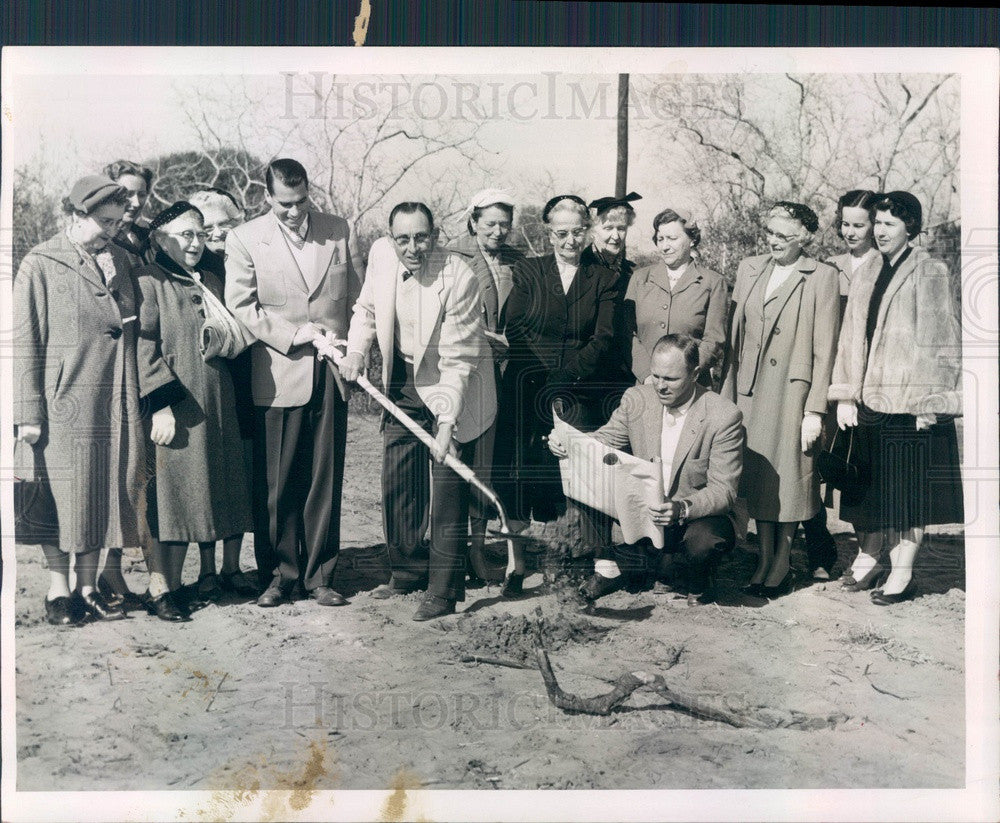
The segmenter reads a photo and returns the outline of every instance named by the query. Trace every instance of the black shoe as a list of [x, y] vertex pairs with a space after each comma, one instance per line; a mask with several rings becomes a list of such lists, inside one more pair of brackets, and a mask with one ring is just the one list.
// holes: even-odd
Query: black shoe
[[110, 605], [99, 592], [95, 590], [86, 595], [74, 592], [77, 609], [91, 616], [96, 620], [109, 621], [125, 619], [126, 614], [120, 605]]
[[331, 588], [322, 586], [314, 589], [309, 592], [309, 596], [322, 606], [342, 606], [348, 604], [348, 600], [342, 595]]
[[426, 582], [420, 581], [403, 585], [396, 581], [395, 578], [391, 578], [389, 582], [378, 586], [370, 592], [370, 596], [374, 599], [383, 600], [406, 595], [426, 588]]
[[103, 576], [99, 576], [97, 582], [97, 589], [109, 605], [120, 605], [126, 612], [141, 610], [145, 608], [145, 603], [142, 596], [126, 588], [124, 592], [117, 591]]
[[256, 603], [258, 606], [268, 608], [277, 606], [288, 600], [288, 593], [277, 582], [272, 582], [268, 587], [257, 599]]
[[76, 625], [80, 622], [79, 615], [75, 614], [71, 603], [71, 598], [67, 596], [62, 596], [51, 600], [45, 599], [46, 620], [49, 624], [60, 626]]
[[243, 572], [239, 571], [230, 573], [222, 572], [217, 575], [219, 585], [224, 592], [237, 597], [256, 598], [260, 593], [257, 587], [245, 576]]
[[909, 600], [915, 596], [916, 589], [911, 579], [904, 590], [896, 594], [886, 594], [880, 589], [871, 592], [870, 598], [873, 604], [881, 606], [891, 605]]
[[148, 607], [151, 614], [162, 620], [170, 622], [179, 622], [189, 620], [189, 615], [186, 610], [178, 603], [174, 592], [167, 592], [160, 596], [155, 598], [150, 598]]
[[592, 603], [601, 597], [619, 590], [623, 587], [624, 583], [622, 574], [615, 578], [608, 578], [595, 573], [580, 587], [579, 591], [585, 600]]
[[512, 572], [506, 576], [500, 591], [500, 596], [504, 598], [516, 598], [523, 595], [523, 589], [524, 573]]
[[849, 573], [842, 581], [841, 589], [852, 592], [858, 592], [875, 588], [883, 578], [883, 575], [889, 572], [881, 563], [876, 563], [865, 576], [858, 580]]
[[776, 599], [791, 592], [794, 579], [793, 574], [790, 569], [780, 583], [775, 586], [761, 586], [762, 596], [768, 599]]
[[200, 575], [197, 582], [196, 589], [198, 599], [207, 603], [215, 603], [224, 597], [225, 592], [219, 581], [218, 577], [216, 573], [207, 573], [209, 574]]
[[421, 603], [412, 620], [419, 622], [425, 621], [448, 615], [455, 613], [456, 603], [457, 601], [428, 594]]

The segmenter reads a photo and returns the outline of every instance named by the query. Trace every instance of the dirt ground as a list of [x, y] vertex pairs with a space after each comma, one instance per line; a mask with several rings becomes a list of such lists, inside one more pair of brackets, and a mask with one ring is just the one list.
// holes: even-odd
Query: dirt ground
[[[46, 573], [37, 547], [18, 546], [16, 610], [17, 788], [22, 790], [498, 788], [944, 788], [964, 785], [964, 563], [961, 537], [938, 534], [919, 559], [917, 600], [890, 607], [873, 606], [866, 593], [843, 593], [837, 583], [806, 585], [770, 604], [741, 599], [738, 590], [755, 564], [752, 553], [738, 548], [720, 569], [721, 602], [693, 609], [667, 595], [615, 593], [588, 616], [575, 610], [535, 572], [526, 580], [527, 596], [519, 601], [501, 601], [496, 586], [470, 591], [458, 615], [427, 623], [411, 622], [419, 595], [378, 602], [366, 592], [387, 578], [379, 503], [380, 440], [375, 419], [354, 415], [350, 425], [342, 559], [334, 585], [352, 599], [346, 608], [323, 608], [304, 600], [265, 610], [247, 602], [207, 606], [181, 625], [138, 614], [126, 621], [59, 630], [44, 623]], [[539, 671], [460, 661], [464, 655], [524, 659], [540, 608], [556, 673], [564, 690], [583, 695], [603, 694], [620, 673], [641, 670], [660, 675], [678, 691], [765, 717], [787, 717], [793, 712], [831, 720], [816, 731], [793, 728], [740, 729], [677, 712], [660, 694], [640, 689], [607, 718], [566, 714], [549, 704]], [[126, 572], [133, 589], [145, 588], [141, 558], [130, 552]], [[847, 534], [838, 535], [842, 563], [855, 552]], [[197, 551], [191, 550], [187, 580], [197, 575]], [[254, 565], [248, 537], [243, 564]], [[805, 559], [798, 548], [793, 559], [801, 570]]]

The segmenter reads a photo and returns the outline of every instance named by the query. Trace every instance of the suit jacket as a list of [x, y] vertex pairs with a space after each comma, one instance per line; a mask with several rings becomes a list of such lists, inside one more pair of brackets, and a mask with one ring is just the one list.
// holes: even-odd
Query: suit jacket
[[946, 264], [917, 247], [910, 254], [893, 277], [882, 299], [870, 351], [866, 336], [866, 327], [872, 292], [880, 270], [874, 267], [861, 270], [851, 287], [828, 395], [830, 400], [854, 400], [882, 413], [919, 413], [962, 414], [961, 337], [958, 308]]
[[312, 395], [315, 351], [311, 345], [292, 346], [292, 340], [298, 328], [310, 321], [341, 338], [346, 337], [351, 309], [362, 286], [352, 264], [348, 244], [350, 227], [342, 218], [314, 211], [310, 213], [307, 242], [320, 244], [317, 265], [321, 274], [310, 289], [301, 273], [274, 214], [267, 213], [229, 231], [226, 242], [225, 294], [227, 306], [258, 341], [252, 347], [252, 392], [255, 406], [292, 407], [305, 405]]
[[[686, 415], [672, 463], [672, 476], [667, 498], [689, 501], [689, 519], [729, 514], [736, 499], [743, 462], [744, 436], [741, 412], [733, 403], [701, 386], [695, 386], [695, 398]], [[635, 457], [646, 460], [660, 457], [663, 408], [654, 388], [649, 385], [638, 385], [627, 390], [609, 422], [591, 435], [606, 445], [619, 449], [629, 449]]]
[[728, 285], [720, 274], [691, 261], [672, 292], [666, 265], [661, 262], [639, 269], [632, 277], [625, 298], [625, 318], [631, 342], [631, 370], [640, 382], [649, 375], [652, 349], [659, 338], [668, 333], [685, 333], [700, 339], [699, 366], [703, 370], [721, 361], [726, 341], [726, 327], [729, 309]]
[[515, 267], [513, 288], [504, 309], [503, 323], [510, 346], [510, 362], [525, 366], [540, 366], [545, 372], [564, 371], [575, 381], [600, 378], [596, 368], [612, 343], [617, 274], [600, 265], [581, 262], [568, 294], [564, 293], [554, 254], [542, 257], [526, 259]]
[[[476, 238], [467, 234], [452, 242], [447, 250], [459, 255], [477, 276], [481, 295], [484, 320], [489, 331], [496, 331], [499, 323], [499, 315], [509, 295], [509, 291], [499, 294], [493, 275]], [[522, 253], [504, 244], [499, 251], [499, 264], [512, 267], [525, 258]]]
[[[426, 276], [419, 280], [420, 293], [417, 302], [414, 366], [415, 387], [420, 398], [436, 418], [455, 418], [454, 438], [459, 442], [468, 442], [480, 436], [495, 420], [497, 405], [492, 353], [486, 339], [478, 282], [475, 274], [460, 258], [442, 249], [435, 249], [429, 257]], [[377, 341], [381, 352], [383, 385], [388, 386], [395, 348], [396, 286], [403, 269], [389, 238], [383, 237], [375, 241], [370, 249], [365, 281], [355, 305], [348, 335], [348, 351], [367, 355], [373, 341]]]

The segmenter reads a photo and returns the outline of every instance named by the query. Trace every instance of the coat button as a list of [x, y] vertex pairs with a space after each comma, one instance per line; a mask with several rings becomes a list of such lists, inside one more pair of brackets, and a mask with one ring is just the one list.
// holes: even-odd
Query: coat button
[[660, 309], [664, 310], [668, 310], [668, 306], [666, 305], [664, 305], [660, 307], [662, 308]]
[[122, 334], [122, 328], [113, 328], [106, 331], [107, 335], [112, 339], [118, 339]]
[[776, 335], [780, 334], [780, 329], [779, 327], [775, 327], [773, 333]]
[[662, 322], [660, 324], [661, 328], [665, 329], [666, 328], [666, 324]]
[[196, 293], [197, 294], [192, 295], [192, 299], [193, 303], [197, 304], [201, 304], [203, 299], [201, 295]]
[[771, 358], [769, 362], [771, 366], [776, 366], [777, 364], [777, 362], [775, 358]]

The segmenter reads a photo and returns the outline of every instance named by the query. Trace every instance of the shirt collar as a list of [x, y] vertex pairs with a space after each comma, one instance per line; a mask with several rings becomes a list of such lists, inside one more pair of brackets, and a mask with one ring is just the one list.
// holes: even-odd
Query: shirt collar
[[275, 218], [278, 224], [288, 237], [295, 241], [300, 243], [304, 241], [307, 235], [309, 226], [309, 214], [306, 214], [297, 232], [290, 228], [275, 216]]
[[697, 397], [697, 390], [691, 393], [691, 395], [688, 400], [679, 406], [671, 408], [663, 407], [663, 411], [675, 420], [681, 417], [684, 417]]

